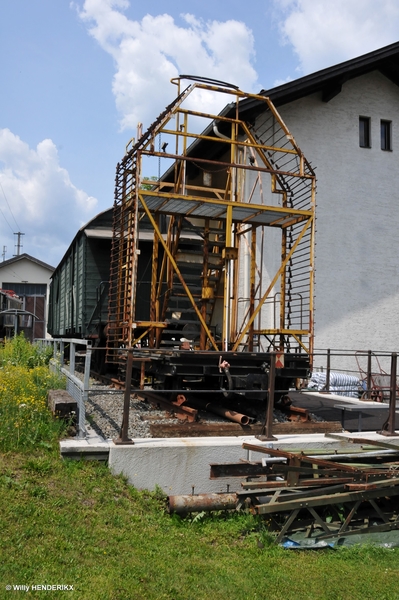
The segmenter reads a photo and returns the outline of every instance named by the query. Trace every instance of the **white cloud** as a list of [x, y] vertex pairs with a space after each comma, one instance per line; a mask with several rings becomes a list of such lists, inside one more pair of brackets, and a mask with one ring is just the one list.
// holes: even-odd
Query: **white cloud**
[[[145, 129], [174, 98], [176, 90], [170, 83], [170, 79], [180, 74], [203, 76], [233, 83], [246, 91], [253, 91], [258, 89], [256, 72], [250, 63], [254, 58], [254, 42], [252, 34], [245, 24], [234, 20], [205, 22], [189, 14], [181, 15], [184, 25], [180, 27], [168, 13], [156, 16], [147, 15], [140, 21], [129, 20], [121, 11], [128, 8], [131, 4], [125, 0], [85, 0], [82, 10], [78, 9], [79, 17], [88, 24], [90, 33], [104, 49], [114, 58], [116, 70], [113, 82], [113, 91], [121, 118], [121, 129], [136, 128], [138, 122], [143, 122]], [[201, 94], [197, 108], [203, 111], [204, 103], [209, 102], [209, 94]], [[227, 100], [223, 99], [220, 106], [207, 107], [211, 110], [220, 110]]]
[[283, 85], [292, 81], [292, 77], [290, 76], [289, 76], [284, 79], [278, 79], [274, 81], [273, 86], [273, 87], [277, 87], [281, 85]]
[[399, 37], [399, 3], [395, 0], [318, 0], [273, 0], [280, 26], [286, 42], [292, 44], [299, 59], [299, 70], [306, 74], [361, 55], [397, 41]]
[[23, 141], [8, 129], [0, 129], [0, 206], [2, 214], [0, 216], [0, 231], [4, 245], [8, 246], [7, 258], [12, 257], [14, 243], [13, 236], [17, 226], [24, 235], [23, 240], [23, 251], [56, 266], [79, 228], [85, 222], [95, 215], [97, 200], [76, 187], [71, 181], [68, 172], [60, 166], [57, 150], [52, 140], [46, 139], [40, 142], [36, 149], [32, 149]]

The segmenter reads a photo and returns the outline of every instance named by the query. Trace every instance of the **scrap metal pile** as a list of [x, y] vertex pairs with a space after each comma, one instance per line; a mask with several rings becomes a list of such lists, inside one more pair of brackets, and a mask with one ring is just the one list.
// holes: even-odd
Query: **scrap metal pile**
[[266, 517], [271, 531], [277, 531], [277, 542], [281, 542], [287, 534], [299, 530], [305, 530], [307, 538], [316, 535], [318, 539], [338, 538], [361, 533], [384, 532], [399, 528], [399, 517], [397, 499], [399, 495], [399, 445], [352, 437], [351, 441], [378, 447], [354, 453], [341, 454], [331, 453], [321, 458], [299, 452], [290, 452], [274, 449], [258, 444], [243, 443], [244, 449], [265, 454], [265, 458], [259, 462], [242, 462], [231, 464], [211, 464], [211, 479], [227, 477], [244, 477], [240, 491], [233, 493], [184, 496], [169, 496], [169, 511], [184, 514], [191, 512], [232, 509], [239, 510], [246, 508], [254, 514]]

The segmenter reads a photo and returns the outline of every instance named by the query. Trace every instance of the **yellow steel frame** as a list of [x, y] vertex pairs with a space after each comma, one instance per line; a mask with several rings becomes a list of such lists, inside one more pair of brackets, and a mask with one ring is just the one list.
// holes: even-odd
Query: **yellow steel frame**
[[[131, 261], [131, 281], [124, 280], [125, 287], [120, 293], [123, 306], [123, 327], [129, 329], [128, 342], [133, 344], [148, 334], [151, 346], [157, 346], [167, 325], [160, 303], [161, 289], [167, 288], [164, 298], [164, 308], [172, 291], [173, 273], [177, 276], [201, 329], [201, 348], [252, 351], [262, 336], [273, 339], [274, 348], [283, 349], [288, 337], [301, 349], [312, 353], [315, 207], [315, 175], [272, 102], [265, 96], [249, 94], [225, 84], [210, 84], [201, 80], [193, 82], [181, 93], [183, 77], [171, 81], [178, 86], [178, 98], [128, 151], [119, 168], [128, 172], [134, 169], [133, 188], [122, 189], [115, 201], [125, 211], [131, 211], [127, 229], [121, 237], [119, 262], [121, 274], [124, 262]], [[135, 295], [137, 260], [137, 246], [125, 251], [123, 244], [128, 248], [131, 231], [137, 245], [140, 214], [145, 214], [154, 232], [151, 281], [150, 320], [144, 323], [135, 318]], [[193, 292], [176, 260], [180, 234], [172, 234], [188, 219], [204, 225], [204, 266], [201, 300]], [[281, 230], [281, 264], [266, 286], [263, 282], [263, 272], [257, 261], [265, 259], [260, 254], [258, 232], [267, 227]], [[198, 89], [235, 97], [234, 108], [217, 115], [183, 108], [182, 103]], [[210, 275], [212, 267], [205, 254], [212, 245], [209, 235], [209, 223], [221, 223], [225, 238], [222, 253], [224, 267], [220, 274], [222, 287], [211, 290]], [[241, 117], [243, 100], [264, 105], [264, 112], [283, 142], [277, 143], [274, 133], [265, 140]], [[245, 232], [250, 232], [249, 297], [244, 300], [249, 304], [244, 315], [240, 311], [237, 289], [240, 284], [240, 240]], [[149, 190], [142, 187], [142, 159], [173, 160], [173, 165]], [[262, 311], [280, 280], [279, 326], [265, 326]], [[222, 302], [222, 341], [216, 338], [207, 314], [207, 305], [211, 302]], [[192, 166], [220, 175], [223, 185], [201, 185], [189, 172]], [[295, 254], [299, 247], [305, 256], [307, 279], [306, 284], [296, 282], [294, 273], [304, 268], [295, 264]], [[253, 203], [257, 187], [266, 177], [270, 178], [270, 194], [281, 201], [265, 202], [260, 192]], [[298, 296], [305, 296], [305, 327], [298, 320], [298, 306], [293, 312], [291, 306]], [[156, 151], [162, 135], [175, 140], [173, 153]], [[189, 130], [190, 118], [205, 119], [207, 125], [200, 134]], [[165, 215], [171, 221], [166, 239], [159, 226], [159, 215]], [[255, 179], [248, 199], [242, 191], [246, 177]], [[211, 134], [211, 124], [224, 127], [224, 134], [217, 131]], [[138, 327], [145, 328], [135, 336], [132, 331]], [[294, 323], [292, 327], [287, 323], [292, 312]], [[300, 201], [295, 200], [295, 190], [299, 190]], [[163, 249], [163, 257], [160, 261], [160, 245]], [[175, 129], [169, 126], [175, 118]], [[245, 156], [253, 158], [248, 165]]]

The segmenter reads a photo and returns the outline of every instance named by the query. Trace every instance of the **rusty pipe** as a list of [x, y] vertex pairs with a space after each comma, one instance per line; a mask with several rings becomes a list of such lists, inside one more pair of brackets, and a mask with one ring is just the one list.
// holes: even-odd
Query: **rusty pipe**
[[223, 394], [226, 399], [231, 398], [233, 389], [234, 387], [232, 378], [229, 370], [229, 366], [221, 366], [220, 368], [224, 373], [226, 377], [228, 384], [228, 391], [224, 390], [223, 389]]
[[205, 408], [204, 409], [224, 417], [234, 422], [236, 422], [242, 425], [247, 425], [253, 420], [247, 415], [242, 414], [222, 407], [211, 403], [206, 403]]
[[190, 400], [196, 408], [206, 411], [212, 412], [242, 425], [247, 425], [255, 421], [255, 419], [247, 415], [236, 412], [225, 408], [213, 403], [207, 402], [199, 398], [194, 399], [196, 400]]
[[169, 513], [184, 514], [190, 512], [197, 512], [219, 510], [235, 509], [237, 504], [237, 497], [235, 493], [208, 493], [210, 494], [187, 495], [180, 495], [168, 496], [168, 509]]

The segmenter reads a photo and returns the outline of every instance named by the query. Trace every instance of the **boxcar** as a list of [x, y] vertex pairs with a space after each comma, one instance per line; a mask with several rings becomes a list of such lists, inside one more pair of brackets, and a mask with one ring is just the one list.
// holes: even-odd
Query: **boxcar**
[[60, 263], [53, 273], [50, 288], [48, 331], [54, 338], [58, 337], [91, 338], [97, 340], [101, 339], [103, 329], [107, 319], [108, 290], [112, 229], [112, 208], [99, 214], [79, 230]]

